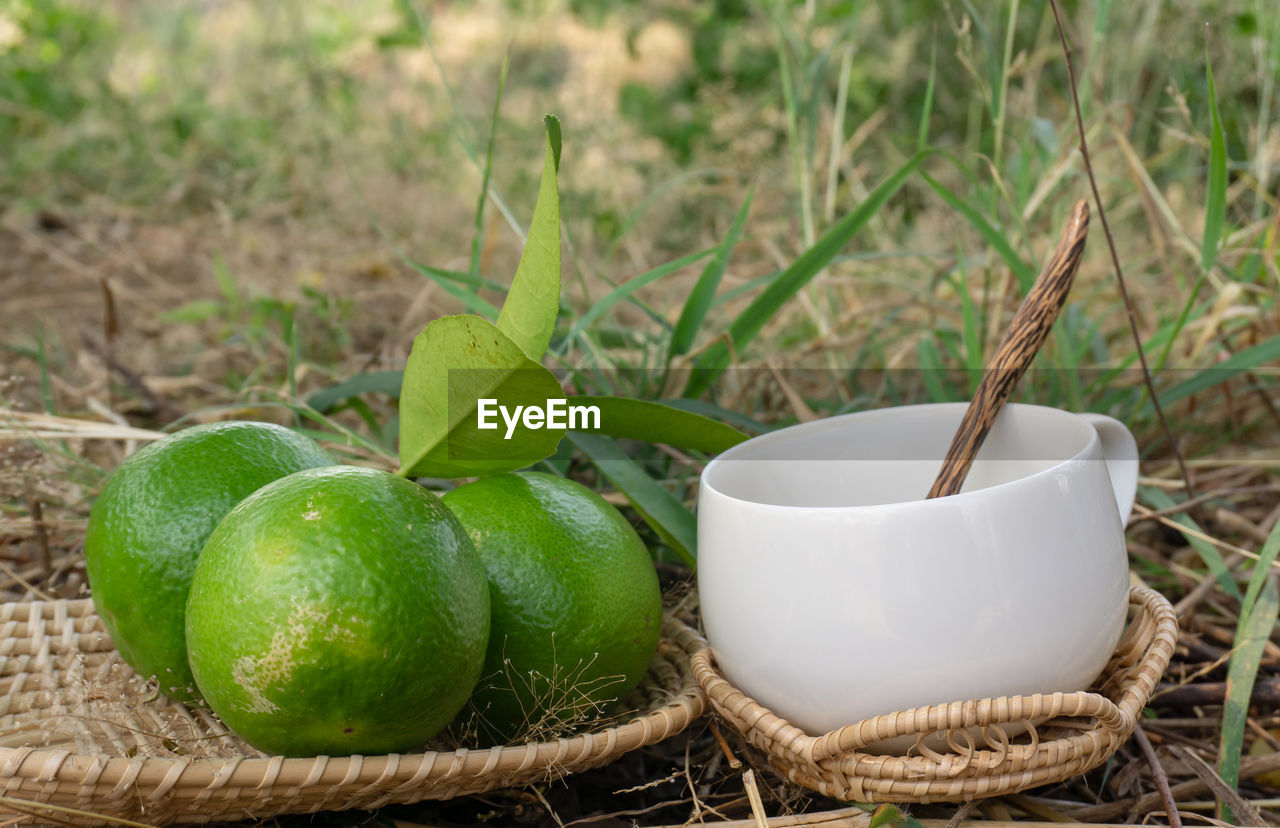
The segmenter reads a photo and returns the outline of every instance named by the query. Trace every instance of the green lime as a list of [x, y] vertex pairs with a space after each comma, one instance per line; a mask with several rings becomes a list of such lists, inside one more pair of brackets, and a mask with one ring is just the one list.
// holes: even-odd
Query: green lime
[[466, 528], [487, 569], [492, 603], [492, 628], [483, 675], [472, 699], [476, 722], [484, 736], [506, 740], [539, 735], [594, 717], [634, 688], [645, 673], [656, 650], [662, 616], [661, 595], [655, 569], [644, 543], [620, 512], [593, 491], [573, 481], [543, 473], [527, 472], [489, 477], [451, 490], [442, 498]]
[[235, 507], [213, 531], [197, 564], [187, 607], [187, 646], [196, 682], [207, 703], [231, 729], [260, 750], [290, 756], [370, 754], [406, 751], [423, 744], [456, 716], [480, 675], [489, 631], [489, 595], [482, 564], [458, 521], [436, 496], [412, 482], [380, 470], [343, 466], [302, 471], [267, 485]]
[[181, 701], [193, 699], [194, 687], [184, 644], [184, 606], [197, 557], [217, 522], [241, 500], [269, 482], [305, 468], [330, 465], [335, 461], [312, 440], [278, 425], [254, 422], [226, 422], [191, 427], [163, 438], [137, 451], [119, 466], [100, 493], [90, 515], [85, 542], [87, 576], [97, 611], [122, 657], [143, 677], [155, 676], [162, 690]]

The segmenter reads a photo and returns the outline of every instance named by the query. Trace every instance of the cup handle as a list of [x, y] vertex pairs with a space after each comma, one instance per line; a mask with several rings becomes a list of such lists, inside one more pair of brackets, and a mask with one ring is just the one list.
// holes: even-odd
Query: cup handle
[[1139, 467], [1139, 456], [1136, 441], [1129, 429], [1121, 422], [1109, 416], [1093, 413], [1080, 413], [1080, 417], [1093, 426], [1099, 436], [1105, 461], [1122, 523], [1127, 523], [1135, 500]]

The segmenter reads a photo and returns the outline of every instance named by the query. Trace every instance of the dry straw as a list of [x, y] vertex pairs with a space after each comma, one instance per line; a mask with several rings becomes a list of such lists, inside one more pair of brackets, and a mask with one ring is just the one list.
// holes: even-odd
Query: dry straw
[[691, 671], [690, 655], [706, 645], [697, 633], [669, 613], [664, 619], [658, 654], [631, 701], [637, 713], [622, 725], [543, 742], [478, 750], [448, 749], [397, 755], [301, 758], [268, 757], [234, 736], [207, 710], [191, 709], [150, 696], [151, 690], [119, 658], [88, 599], [0, 604], [0, 807], [21, 800], [32, 806], [23, 811], [62, 822], [98, 824], [109, 818], [156, 823], [227, 821], [441, 799], [551, 780], [569, 773], [607, 764], [624, 753], [678, 733], [704, 712], [706, 699]]
[[[834, 798], [862, 802], [920, 802], [961, 801], [1012, 793], [1062, 780], [1098, 766], [1129, 738], [1143, 709], [1172, 656], [1177, 637], [1177, 618], [1165, 597], [1143, 586], [1130, 589], [1131, 619], [1094, 692], [1067, 692], [963, 701], [885, 714], [818, 736], [810, 736], [739, 691], [718, 673], [710, 648], [693, 656], [693, 668], [716, 713], [767, 755], [771, 764], [788, 780]], [[915, 744], [903, 755], [883, 754], [875, 745], [904, 737]]]

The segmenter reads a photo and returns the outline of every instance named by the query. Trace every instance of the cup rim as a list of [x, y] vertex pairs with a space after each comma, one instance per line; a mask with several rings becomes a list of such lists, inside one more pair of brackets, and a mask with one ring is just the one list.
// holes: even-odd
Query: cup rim
[[699, 477], [700, 487], [730, 501], [754, 507], [792, 511], [813, 509], [854, 511], [912, 507], [922, 504], [950, 502], [954, 504], [990, 495], [1008, 487], [1021, 486], [1037, 479], [1054, 473], [1065, 465], [1085, 459], [1101, 442], [1097, 431], [1076, 413], [1054, 407], [1020, 403], [1007, 403], [1004, 408], [1045, 412], [1044, 416], [1068, 418], [1088, 428], [1088, 436], [1084, 444], [1075, 454], [1060, 460], [1049, 467], [1022, 477], [970, 491], [963, 491], [944, 498], [908, 500], [882, 504], [819, 505], [801, 506], [764, 502], [731, 495], [708, 480], [718, 467], [736, 459], [733, 455], [749, 450], [748, 446], [760, 446], [798, 433], [832, 428], [837, 421], [871, 415], [890, 416], [895, 412], [924, 409], [967, 408], [967, 402], [945, 402], [941, 403], [924, 403], [856, 411], [789, 426], [752, 437], [720, 453], [705, 466]]

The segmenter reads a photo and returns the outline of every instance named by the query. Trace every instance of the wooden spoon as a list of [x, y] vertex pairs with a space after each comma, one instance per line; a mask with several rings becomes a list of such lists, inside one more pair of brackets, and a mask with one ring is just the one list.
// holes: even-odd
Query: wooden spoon
[[1082, 255], [1088, 231], [1089, 209], [1086, 201], [1081, 200], [1075, 206], [1060, 242], [1017, 312], [989, 364], [954, 436], [939, 473], [927, 497], [931, 498], [948, 496], [959, 492], [978, 452], [998, 414], [1044, 342], [1067, 296]]

